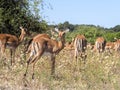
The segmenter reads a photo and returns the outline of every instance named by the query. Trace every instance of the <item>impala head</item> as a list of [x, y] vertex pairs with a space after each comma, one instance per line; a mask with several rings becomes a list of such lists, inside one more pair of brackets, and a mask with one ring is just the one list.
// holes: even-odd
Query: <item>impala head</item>
[[21, 32], [22, 35], [26, 35], [26, 33], [27, 29], [22, 27], [23, 26], [20, 26]]
[[59, 31], [58, 34], [59, 39], [60, 38], [64, 38], [65, 36], [65, 32], [63, 31]]
[[55, 32], [59, 33], [58, 34], [58, 38], [62, 41], [64, 41], [65, 37], [65, 35], [69, 30], [68, 29], [63, 31], [61, 31], [56, 28], [55, 27]]
[[21, 35], [19, 37], [19, 44], [23, 41], [25, 36], [26, 36], [27, 32], [26, 34], [27, 30], [27, 29], [22, 27], [21, 25], [20, 27], [21, 31]]
[[69, 32], [69, 29], [63, 30], [58, 30], [58, 28], [54, 28], [56, 29], [53, 31], [57, 32], [59, 37], [61, 37], [65, 35], [65, 33]]

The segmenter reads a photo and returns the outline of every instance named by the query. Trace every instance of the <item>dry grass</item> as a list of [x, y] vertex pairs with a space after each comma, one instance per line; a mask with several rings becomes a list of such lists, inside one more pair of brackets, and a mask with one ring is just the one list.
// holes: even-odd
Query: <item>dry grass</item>
[[99, 55], [96, 53], [92, 54], [89, 49], [87, 52], [87, 61], [85, 65], [83, 62], [79, 57], [79, 61], [76, 65], [76, 63], [73, 57], [73, 51], [61, 51], [59, 55], [56, 58], [56, 67], [55, 76], [54, 78], [50, 76], [50, 58], [48, 57], [42, 57], [38, 62], [36, 65], [35, 70], [35, 78], [36, 79], [32, 80], [31, 75], [32, 75], [31, 71], [32, 71], [30, 66], [29, 70], [29, 74], [27, 74], [27, 78], [25, 79], [23, 78], [23, 74], [24, 74], [26, 67], [26, 63], [25, 65], [26, 60], [23, 53], [20, 54], [21, 49], [18, 49], [17, 52], [15, 60], [15, 65], [11, 67], [10, 64], [9, 56], [9, 52], [7, 52], [7, 57], [6, 61], [5, 58], [1, 58], [0, 63], [0, 90], [120, 90], [120, 57], [114, 54], [113, 55], [109, 55], [106, 53], [101, 54]]

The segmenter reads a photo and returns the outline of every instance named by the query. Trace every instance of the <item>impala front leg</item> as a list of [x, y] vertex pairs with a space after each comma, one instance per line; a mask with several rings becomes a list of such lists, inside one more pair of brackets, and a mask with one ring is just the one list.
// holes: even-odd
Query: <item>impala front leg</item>
[[10, 50], [10, 54], [11, 58], [10, 57], [11, 61], [11, 67], [12, 65], [13, 59], [12, 61], [13, 52], [11, 48]]
[[10, 49], [11, 62], [11, 67], [13, 64], [14, 62], [15, 64], [15, 59], [14, 61], [15, 57], [15, 50], [14, 49]]
[[54, 75], [55, 73], [55, 55], [52, 54], [51, 57], [52, 66], [51, 67], [51, 75]]
[[[5, 51], [5, 44], [2, 44], [1, 47], [1, 52], [4, 57]], [[6, 55], [5, 56], [6, 58]]]

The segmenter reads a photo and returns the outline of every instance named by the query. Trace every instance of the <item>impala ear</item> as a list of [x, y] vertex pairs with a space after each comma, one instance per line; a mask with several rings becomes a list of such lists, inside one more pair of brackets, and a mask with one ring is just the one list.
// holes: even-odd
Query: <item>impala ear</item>
[[53, 34], [57, 33], [58, 35], [59, 31], [58, 28], [54, 28], [54, 31], [52, 28], [51, 33], [52, 34]]
[[22, 26], [19, 27], [22, 31], [23, 27]]
[[22, 26], [19, 27], [21, 30], [28, 31], [27, 29], [22, 27]]
[[59, 30], [56, 26], [54, 30], [54, 31], [58, 33], [59, 31]]

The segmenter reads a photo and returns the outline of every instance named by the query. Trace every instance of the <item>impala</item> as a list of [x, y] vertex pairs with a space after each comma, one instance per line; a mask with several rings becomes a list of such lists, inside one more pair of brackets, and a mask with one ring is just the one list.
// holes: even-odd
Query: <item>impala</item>
[[115, 51], [120, 52], [120, 39], [119, 39], [114, 43], [114, 47]]
[[112, 54], [111, 50], [113, 50], [115, 45], [114, 46], [114, 42], [107, 42], [105, 47], [105, 51], [110, 52], [108, 53]]
[[50, 36], [46, 34], [39, 34], [37, 35], [31, 39], [29, 41], [27, 44], [25, 50], [26, 48], [25, 52], [28, 53], [33, 49], [31, 49], [32, 47], [31, 41], [32, 43], [32, 41], [37, 39], [41, 37], [43, 38], [50, 39]]
[[114, 42], [107, 42], [105, 48], [106, 49], [113, 49], [114, 47]]
[[94, 47], [94, 50], [98, 51], [99, 53], [104, 51], [105, 49], [106, 44], [106, 40], [102, 37], [98, 37], [96, 40]]
[[64, 48], [65, 38], [65, 32], [67, 31], [57, 31], [58, 33], [59, 40], [57, 41], [52, 39], [46, 34], [40, 34], [34, 37], [29, 45], [29, 48], [28, 46], [30, 54], [27, 62], [27, 66], [26, 71], [24, 75], [25, 78], [28, 70], [29, 65], [32, 64], [33, 64], [33, 68], [32, 79], [34, 79], [34, 68], [36, 63], [44, 53], [49, 53], [51, 57], [52, 65], [51, 70], [51, 74], [52, 76], [55, 72], [55, 56]]
[[73, 50], [74, 49], [73, 42], [66, 42], [65, 45], [64, 49], [67, 50]]
[[20, 27], [21, 31], [21, 34], [18, 39], [16, 36], [9, 34], [0, 34], [0, 41], [1, 49], [1, 53], [4, 54], [6, 48], [10, 49], [11, 57], [11, 66], [14, 61], [15, 51], [18, 46], [23, 40], [26, 34], [26, 32], [24, 28], [22, 27]]
[[[77, 35], [75, 38], [74, 43], [75, 53], [74, 57], [75, 56], [77, 62], [77, 58], [80, 53], [80, 57], [85, 59], [87, 55], [86, 56], [85, 52], [87, 45], [87, 41], [84, 35]], [[85, 62], [85, 61], [84, 60], [84, 62]]]

